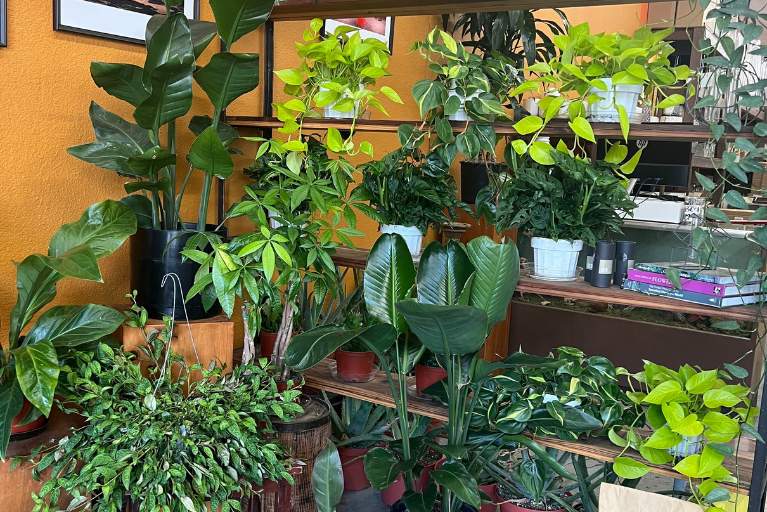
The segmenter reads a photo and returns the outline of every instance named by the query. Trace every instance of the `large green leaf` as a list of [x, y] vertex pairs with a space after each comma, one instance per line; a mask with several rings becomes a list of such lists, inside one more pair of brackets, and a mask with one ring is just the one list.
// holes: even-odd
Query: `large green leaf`
[[102, 278], [98, 264], [98, 260], [93, 251], [88, 245], [82, 245], [76, 247], [60, 256], [54, 257], [44, 257], [44, 261], [51, 269], [64, 276], [93, 281], [102, 282]]
[[120, 312], [107, 306], [91, 304], [80, 306], [57, 306], [49, 309], [39, 318], [34, 327], [24, 339], [25, 345], [48, 341], [58, 348], [71, 348], [95, 341], [115, 332], [123, 322], [124, 318]]
[[474, 269], [463, 247], [458, 242], [450, 240], [445, 248], [438, 242], [431, 243], [424, 251], [420, 259], [417, 275], [417, 296], [420, 303], [444, 305], [453, 305], [457, 303], [460, 294]]
[[154, 146], [150, 140], [148, 131], [141, 127], [125, 120], [119, 116], [106, 110], [94, 102], [91, 102], [89, 113], [91, 121], [97, 141], [102, 142], [109, 142], [123, 144], [133, 149], [138, 156]]
[[224, 52], [215, 54], [207, 65], [194, 73], [194, 78], [206, 93], [213, 104], [215, 111], [221, 113], [232, 101], [256, 88], [259, 82], [259, 58], [258, 54], [242, 53], [233, 53]]
[[487, 332], [487, 317], [483, 311], [470, 306], [444, 306], [428, 304], [421, 304], [411, 299], [397, 303], [397, 308], [406, 320], [409, 327], [423, 345], [435, 354], [456, 355], [471, 354], [478, 351], [484, 343]]
[[255, 30], [266, 22], [274, 4], [274, 0], [211, 0], [211, 4], [219, 34], [228, 48], [236, 41], [246, 34]]
[[105, 169], [116, 171], [124, 175], [137, 177], [129, 164], [129, 159], [137, 154], [134, 148], [130, 144], [105, 141], [80, 145], [68, 148], [67, 152], [71, 155], [81, 160]]
[[186, 114], [192, 106], [192, 88], [193, 80], [191, 67], [166, 65], [154, 71], [151, 78], [152, 90], [151, 95], [137, 107], [134, 116], [139, 125], [147, 129], [159, 131], [159, 127]]
[[29, 401], [47, 417], [50, 413], [60, 370], [56, 350], [51, 342], [43, 341], [32, 345], [26, 345], [19, 347], [12, 352], [14, 358], [17, 377], [21, 390]]
[[332, 442], [328, 442], [327, 446], [317, 457], [314, 462], [312, 473], [312, 488], [317, 509], [320, 512], [335, 512], [337, 506], [341, 499], [344, 489], [344, 485], [342, 467], [339, 454]]
[[149, 93], [144, 86], [143, 79], [143, 69], [138, 66], [130, 64], [114, 63], [108, 63], [95, 61], [91, 63], [90, 69], [92, 78], [97, 86], [103, 89], [109, 94], [127, 102], [135, 107], [137, 106], [148, 97]]
[[383, 354], [396, 340], [396, 333], [391, 325], [385, 324], [377, 324], [362, 329], [348, 330], [333, 326], [328, 326], [316, 328], [293, 337], [286, 350], [285, 359], [286, 365], [294, 370], [302, 372], [314, 366], [324, 359], [332, 354], [343, 345], [353, 340], [357, 340], [363, 343], [372, 345], [371, 351]]
[[385, 448], [375, 447], [370, 450], [364, 457], [364, 463], [365, 473], [374, 489], [382, 490], [392, 484], [402, 472], [402, 464], [393, 452]]
[[233, 161], [231, 156], [221, 140], [215, 127], [211, 126], [203, 131], [192, 144], [188, 156], [189, 161], [195, 168], [199, 169], [208, 174], [224, 179], [228, 177], [232, 174], [234, 167]]
[[152, 228], [152, 207], [151, 200], [143, 195], [135, 194], [127, 196], [120, 200], [121, 203], [129, 207], [133, 212], [136, 217], [137, 223], [137, 227], [142, 228]]
[[368, 259], [364, 277], [364, 295], [367, 309], [372, 317], [382, 323], [387, 323], [393, 326], [399, 332], [403, 332], [406, 327], [404, 319], [397, 311], [397, 303], [410, 296], [414, 286], [416, 273], [412, 258], [405, 242], [399, 235], [389, 234], [382, 234], [371, 250]]
[[0, 381], [0, 458], [5, 458], [9, 441], [13, 419], [18, 415], [23, 406], [23, 395], [14, 374], [7, 374], [5, 380]]
[[136, 232], [136, 219], [131, 209], [118, 201], [107, 200], [91, 206], [85, 211], [79, 220], [73, 223], [63, 225], [52, 238], [49, 247], [49, 256], [62, 256], [78, 246], [89, 246], [97, 258], [109, 255], [122, 245], [127, 238]]
[[23, 329], [35, 313], [55, 298], [56, 294], [56, 284], [63, 276], [46, 264], [46, 257], [39, 255], [30, 255], [17, 265], [17, 277], [16, 281], [17, 295], [17, 301], [11, 313], [9, 337], [10, 347], [14, 348]]
[[497, 244], [487, 237], [483, 236], [473, 239], [467, 246], [468, 256], [475, 269], [469, 304], [482, 310], [488, 315], [488, 329], [506, 318], [508, 305], [514, 293], [519, 277], [520, 266], [518, 250], [513, 243]]
[[451, 460], [446, 462], [438, 469], [432, 472], [431, 477], [438, 484], [451, 491], [462, 501], [477, 509], [481, 507], [481, 499], [478, 489], [478, 485], [474, 477], [470, 474], [465, 466], [459, 461]]
[[181, 13], [175, 13], [168, 16], [164, 16], [162, 21], [153, 33], [147, 44], [147, 53], [143, 73], [143, 81], [145, 86], [149, 86], [153, 80], [154, 72], [162, 68], [193, 68], [195, 59], [190, 26], [187, 18]]
[[[195, 57], [200, 56], [214, 38], [217, 32], [215, 23], [197, 20], [188, 20]], [[154, 35], [166, 19], [166, 15], [156, 15], [151, 17], [146, 27], [145, 40], [150, 44]]]

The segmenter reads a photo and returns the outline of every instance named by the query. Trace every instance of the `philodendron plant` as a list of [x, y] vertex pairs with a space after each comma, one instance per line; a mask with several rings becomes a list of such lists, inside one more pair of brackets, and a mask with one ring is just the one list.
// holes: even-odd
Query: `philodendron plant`
[[[625, 436], [615, 429], [608, 433], [613, 444], [623, 447], [622, 455], [615, 459], [614, 470], [619, 476], [626, 478], [639, 478], [650, 470], [644, 462], [624, 455], [630, 447], [637, 450], [643, 459], [652, 464], [666, 464], [676, 461], [674, 469], [689, 479], [693, 500], [713, 512], [719, 510], [714, 504], [729, 499], [729, 493], [720, 483], [737, 483], [739, 478], [724, 466], [725, 459], [734, 454], [733, 442], [744, 434], [764, 442], [753, 426], [759, 411], [751, 406], [750, 388], [740, 382], [748, 376], [747, 370], [728, 363], [723, 370], [701, 370], [685, 364], [678, 371], [646, 361], [643, 372], [627, 374], [632, 391], [628, 395], [641, 412], [636, 421], [625, 427]], [[646, 435], [641, 429], [645, 422], [652, 430]]]
[[62, 360], [72, 349], [80, 349], [114, 332], [122, 324], [123, 314], [111, 308], [94, 304], [75, 306], [66, 305], [51, 307], [22, 335], [36, 314], [56, 297], [58, 281], [66, 277], [102, 282], [98, 259], [111, 254], [136, 230], [136, 219], [132, 211], [121, 203], [109, 200], [93, 205], [74, 223], [63, 225], [53, 236], [46, 254], [32, 254], [17, 264], [17, 300], [9, 319], [9, 343], [0, 349], [0, 458], [5, 456], [13, 421], [22, 409], [25, 399], [36, 409], [28, 415], [50, 415]]
[[[397, 408], [398, 432], [411, 432], [408, 410], [407, 376], [427, 348], [439, 358], [448, 372], [447, 400], [450, 418], [447, 424], [448, 449], [435, 445], [435, 449], [444, 453], [446, 460], [439, 470], [432, 472], [432, 479], [443, 488], [442, 505], [444, 510], [457, 510], [461, 502], [480, 507], [480, 496], [477, 485], [464, 463], [467, 456], [466, 443], [472, 407], [474, 383], [487, 376], [487, 368], [481, 361], [478, 354], [491, 328], [504, 318], [519, 275], [519, 257], [514, 243], [496, 243], [486, 237], [475, 238], [466, 247], [452, 240], [444, 247], [436, 242], [428, 246], [421, 257], [417, 272], [405, 242], [400, 236], [385, 234], [379, 238], [369, 255], [364, 280], [365, 301], [369, 314], [379, 324], [354, 330], [326, 327], [313, 330], [295, 337], [286, 354], [286, 364], [299, 371], [310, 368], [348, 341], [354, 340], [364, 344], [377, 355], [381, 367], [386, 373]], [[419, 461], [415, 454], [424, 442], [406, 435], [397, 440], [398, 449], [373, 448], [365, 458], [366, 474], [375, 488], [384, 489], [402, 473], [408, 490], [404, 499], [410, 511], [431, 511], [436, 494], [428, 490], [423, 495], [415, 492], [413, 470]]]
[[[264, 23], [270, 14], [274, 0], [210, 0], [216, 23], [190, 20], [176, 8], [182, 0], [165, 0], [167, 15], [152, 16], [146, 27], [147, 55], [143, 68], [132, 64], [93, 62], [90, 70], [94, 82], [109, 94], [130, 104], [133, 108], [134, 124], [92, 102], [90, 111], [96, 142], [69, 148], [69, 154], [130, 179], [125, 188], [130, 195], [123, 200], [136, 211], [142, 227], [173, 230], [181, 227], [180, 210], [186, 186], [195, 168], [203, 173], [203, 185], [198, 212], [198, 231], [205, 230], [210, 194], [214, 178], [227, 179], [234, 169], [229, 147], [238, 134], [221, 120], [223, 112], [232, 101], [256, 88], [259, 82], [259, 55], [251, 53], [218, 52], [204, 65], [198, 65], [197, 60], [217, 34], [226, 48]], [[189, 169], [181, 184], [177, 179], [177, 120], [188, 113], [193, 99], [193, 81], [197, 82], [210, 100], [212, 117], [200, 116], [193, 117], [188, 128], [197, 135], [186, 158]]]

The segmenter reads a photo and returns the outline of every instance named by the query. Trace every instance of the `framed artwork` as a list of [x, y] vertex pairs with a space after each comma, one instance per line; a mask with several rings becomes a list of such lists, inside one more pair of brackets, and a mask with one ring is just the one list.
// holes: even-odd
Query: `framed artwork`
[[330, 19], [325, 20], [325, 33], [331, 33], [339, 26], [346, 26], [358, 29], [362, 38], [374, 38], [380, 40], [388, 45], [390, 52], [393, 51], [393, 39], [394, 17], [362, 17], [360, 18], [352, 18]]
[[0, 0], [0, 47], [3, 47], [7, 46], [7, 0]]
[[[143, 44], [145, 40], [145, 28], [150, 17], [157, 14], [165, 14], [166, 9], [163, 0], [54, 0], [54, 29], [60, 31], [67, 31], [107, 38]], [[199, 19], [199, 0], [183, 0], [183, 12], [191, 19]]]

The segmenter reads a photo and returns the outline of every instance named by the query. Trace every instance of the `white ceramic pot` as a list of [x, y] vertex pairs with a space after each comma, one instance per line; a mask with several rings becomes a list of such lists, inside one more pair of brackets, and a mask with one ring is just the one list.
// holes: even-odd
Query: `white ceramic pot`
[[465, 106], [466, 102], [481, 95], [478, 91], [468, 97], [464, 97], [458, 93], [454, 88], [449, 91], [449, 97], [457, 97], [460, 102], [460, 106], [457, 112], [453, 114], [448, 116], [448, 119], [452, 121], [471, 121], [466, 111]]
[[625, 108], [628, 118], [631, 119], [636, 115], [638, 101], [643, 89], [642, 85], [613, 84], [611, 78], [601, 78], [607, 87], [606, 91], [592, 87], [589, 92], [598, 96], [602, 99], [588, 107], [591, 122], [619, 122], [620, 118], [616, 105], [620, 105]]
[[703, 446], [703, 435], [692, 437], [684, 436], [682, 441], [675, 446], [668, 449], [668, 453], [678, 458], [683, 458], [688, 456], [697, 454], [702, 452]]
[[556, 280], [571, 280], [577, 277], [577, 266], [579, 254], [583, 247], [583, 242], [579, 240], [572, 241], [566, 240], [560, 240], [556, 241], [552, 239], [539, 237], [533, 237], [531, 243], [534, 253], [534, 277]]
[[[355, 102], [355, 107], [353, 111], [345, 112], [334, 109], [337, 102], [323, 108], [323, 113], [324, 117], [328, 119], [353, 119], [358, 112], [354, 112], [359, 110], [359, 102]], [[362, 89], [363, 85], [360, 85], [360, 89]], [[328, 89], [321, 88], [321, 90], [326, 90]]]
[[272, 210], [268, 210], [268, 214], [269, 224], [272, 230], [273, 229], [278, 229], [283, 226], [283, 223], [275, 218], [279, 216], [280, 215], [276, 212]]
[[380, 228], [380, 233], [396, 234], [400, 235], [405, 241], [412, 256], [416, 256], [420, 255], [422, 244], [423, 234], [418, 227], [413, 226], [391, 225], [383, 224]]

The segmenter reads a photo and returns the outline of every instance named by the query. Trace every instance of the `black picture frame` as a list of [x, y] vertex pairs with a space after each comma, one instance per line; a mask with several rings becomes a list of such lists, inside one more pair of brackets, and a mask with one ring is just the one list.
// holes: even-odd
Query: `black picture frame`
[[[61, 0], [53, 0], [53, 27], [55, 31], [70, 32], [95, 37], [114, 40], [136, 44], [145, 45], [144, 39], [139, 39], [87, 29], [65, 25], [61, 21]], [[198, 20], [200, 17], [200, 0], [194, 0], [194, 19]], [[8, 0], [0, 0], [0, 3], [4, 3]]]
[[7, 47], [8, 42], [7, 39], [7, 0], [0, 0], [0, 47]]

